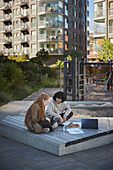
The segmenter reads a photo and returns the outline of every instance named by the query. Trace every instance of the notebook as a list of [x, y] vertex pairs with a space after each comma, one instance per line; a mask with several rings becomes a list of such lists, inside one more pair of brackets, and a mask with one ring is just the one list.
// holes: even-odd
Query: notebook
[[86, 129], [98, 129], [98, 119], [87, 119], [83, 118], [82, 120], [81, 118], [81, 128]]

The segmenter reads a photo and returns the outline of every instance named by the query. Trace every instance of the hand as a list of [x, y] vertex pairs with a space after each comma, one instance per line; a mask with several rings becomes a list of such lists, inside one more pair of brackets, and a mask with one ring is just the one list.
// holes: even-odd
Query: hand
[[53, 117], [53, 119], [55, 122], [59, 121], [60, 118], [56, 116], [57, 117]]
[[47, 116], [46, 119], [47, 120], [50, 122], [50, 120]]
[[63, 118], [64, 123], [66, 120], [66, 118]]
[[63, 123], [64, 121], [62, 117], [60, 117], [60, 122]]

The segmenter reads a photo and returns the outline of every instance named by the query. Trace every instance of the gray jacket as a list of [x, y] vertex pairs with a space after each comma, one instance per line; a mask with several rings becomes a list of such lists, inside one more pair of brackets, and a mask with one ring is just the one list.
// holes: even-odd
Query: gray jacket
[[65, 101], [58, 104], [55, 100], [52, 99], [54, 98], [52, 98], [49, 103], [47, 107], [45, 112], [48, 117], [52, 118], [52, 116], [55, 116], [60, 117], [60, 114], [63, 113], [64, 113], [64, 117], [66, 118], [72, 110], [71, 109], [70, 107]]

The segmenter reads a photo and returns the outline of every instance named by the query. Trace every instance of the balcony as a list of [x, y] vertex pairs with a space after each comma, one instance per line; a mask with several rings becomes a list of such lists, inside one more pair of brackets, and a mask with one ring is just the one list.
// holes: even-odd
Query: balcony
[[106, 0], [94, 0], [94, 3], [103, 2]]
[[52, 35], [48, 34], [50, 35], [44, 34], [39, 34], [39, 37], [38, 38], [40, 42], [44, 42], [45, 41], [49, 42], [62, 41], [63, 39], [63, 35], [57, 35], [57, 31], [55, 35]]
[[3, 53], [4, 51], [4, 55], [10, 55], [14, 54], [12, 49], [10, 49], [4, 48]]
[[49, 48], [45, 49], [48, 51], [50, 55], [63, 55], [63, 49], [59, 48], [53, 49]]
[[11, 19], [11, 15], [5, 14], [4, 15], [0, 15], [0, 21], [6, 21], [4, 22], [8, 21], [11, 21], [12, 17]]
[[19, 6], [27, 5], [29, 1], [27, 0], [14, 0], [13, 4], [14, 2], [14, 5], [21, 5]]
[[93, 46], [93, 54], [97, 54], [98, 49], [102, 46], [99, 46], [101, 45], [95, 44]]
[[101, 37], [105, 36], [105, 28], [101, 27], [103, 28], [94, 28], [94, 31], [93, 36], [96, 37]]
[[21, 30], [21, 31], [25, 30], [29, 28], [27, 23], [18, 23], [20, 24], [16, 24], [13, 29], [16, 30]]
[[11, 9], [11, 4], [9, 3], [4, 3], [0, 4], [0, 9], [3, 10], [7, 10]]
[[109, 16], [113, 16], [113, 8], [109, 8]]
[[38, 8], [38, 13], [59, 13], [63, 14], [63, 9], [59, 7], [50, 7], [52, 6], [49, 7], [43, 6]]
[[101, 10], [95, 11], [94, 12], [94, 20], [98, 19], [105, 18], [105, 10], [99, 9]]

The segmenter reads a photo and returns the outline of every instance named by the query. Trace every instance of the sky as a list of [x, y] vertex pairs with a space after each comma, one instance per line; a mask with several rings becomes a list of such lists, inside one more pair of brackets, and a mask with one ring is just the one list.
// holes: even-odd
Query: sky
[[93, 31], [93, 27], [94, 23], [93, 25], [94, 21], [93, 23], [94, 10], [94, 0], [89, 0], [89, 9], [88, 7], [89, 13], [89, 31], [92, 32]]

